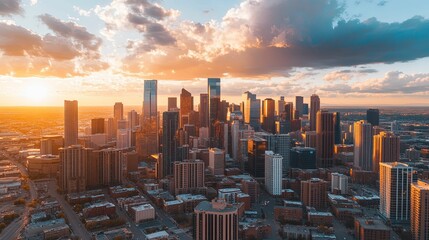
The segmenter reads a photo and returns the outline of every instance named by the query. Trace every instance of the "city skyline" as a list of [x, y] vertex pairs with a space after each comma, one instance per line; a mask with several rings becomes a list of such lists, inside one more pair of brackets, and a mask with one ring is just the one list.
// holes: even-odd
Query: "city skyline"
[[[61, 106], [64, 99], [77, 99], [81, 106], [105, 106], [119, 100], [126, 105], [140, 105], [144, 79], [159, 79], [159, 105], [167, 105], [167, 97], [180, 94], [180, 88], [186, 88], [199, 102], [199, 94], [205, 92], [205, 78], [212, 77], [222, 79], [222, 98], [230, 102], [239, 102], [241, 94], [248, 90], [262, 99], [274, 96], [286, 96], [287, 101], [296, 96], [309, 96], [315, 93], [324, 99], [324, 105], [353, 105], [372, 106], [395, 105], [428, 105], [429, 73], [426, 68], [429, 54], [426, 44], [429, 38], [427, 31], [429, 3], [414, 0], [406, 3], [399, 1], [315, 1], [274, 1], [260, 0], [208, 1], [203, 3], [193, 0], [191, 5], [170, 0], [159, 1], [77, 1], [60, 4], [53, 1], [21, 0], [7, 0], [4, 5], [0, 5], [0, 31], [3, 36], [0, 45], [2, 55], [0, 73], [0, 106]], [[304, 22], [295, 12], [310, 17]], [[267, 17], [272, 11], [272, 17]]]

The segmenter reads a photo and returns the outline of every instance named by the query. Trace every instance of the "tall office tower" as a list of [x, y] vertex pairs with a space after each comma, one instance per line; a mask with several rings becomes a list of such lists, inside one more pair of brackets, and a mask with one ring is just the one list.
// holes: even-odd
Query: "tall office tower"
[[[199, 120], [200, 115], [199, 112], [193, 111], [193, 110], [189, 113], [188, 124], [193, 125], [197, 128], [195, 129], [199, 129], [200, 125], [200, 118]], [[192, 136], [198, 136], [194, 134], [195, 135], [189, 135]], [[185, 123], [184, 127], [186, 125]]]
[[366, 118], [369, 123], [373, 126], [379, 126], [379, 109], [368, 109], [367, 112]]
[[340, 113], [338, 112], [334, 112], [334, 126], [335, 130], [334, 141], [335, 144], [340, 144], [342, 143], [341, 138], [342, 140], [342, 133], [341, 126]]
[[334, 148], [335, 125], [334, 122], [334, 114], [323, 110], [317, 113], [316, 142], [317, 166], [324, 168], [333, 166]]
[[104, 126], [105, 126], [105, 122], [104, 118], [94, 118], [96, 119], [91, 119], [91, 134], [96, 134], [105, 133]]
[[177, 105], [177, 97], [168, 97], [168, 111], [172, 111], [177, 109], [178, 108]]
[[174, 171], [175, 195], [194, 192], [199, 189], [204, 187], [204, 171], [205, 167], [204, 166], [204, 162], [200, 160], [187, 160], [180, 162], [174, 162]]
[[114, 118], [108, 118], [105, 122], [105, 131], [107, 135], [107, 139], [110, 141], [114, 139], [116, 136], [115, 123]]
[[243, 127], [243, 126], [240, 120], [232, 120], [231, 125], [231, 148], [231, 154], [232, 158], [236, 161], [238, 161], [239, 157], [238, 156], [239, 150], [238, 148], [240, 139], [239, 136], [239, 132]]
[[267, 141], [264, 139], [259, 137], [255, 137], [248, 139], [248, 171], [253, 177], [258, 178], [264, 178], [265, 174], [265, 152], [267, 149]]
[[277, 115], [280, 116], [284, 113], [285, 109], [285, 102], [286, 104], [284, 96], [282, 96], [281, 96], [279, 101], [278, 99], [277, 110]]
[[317, 136], [316, 131], [306, 131], [304, 137], [304, 141], [305, 147], [316, 148], [316, 142]]
[[199, 240], [214, 240], [218, 239], [227, 240], [232, 240], [239, 239], [238, 232], [239, 225], [238, 214], [238, 208], [232, 205], [227, 203], [224, 199], [215, 199], [211, 202], [205, 201], [200, 202], [194, 209], [194, 239]]
[[302, 96], [296, 96], [295, 99], [295, 106], [296, 110], [298, 113], [298, 118], [301, 117], [302, 117], [303, 113], [304, 101], [303, 103], [304, 99]]
[[139, 141], [136, 141], [136, 148], [141, 150], [138, 154], [145, 158], [150, 156], [159, 152], [158, 129], [158, 123], [157, 100], [157, 80], [144, 80], [144, 92], [143, 113], [141, 117], [141, 133], [135, 134], [140, 136]]
[[116, 148], [121, 149], [127, 148], [131, 147], [131, 131], [128, 129], [119, 129], [117, 130], [116, 141]]
[[290, 155], [291, 139], [289, 134], [269, 134], [261, 132], [258, 132], [254, 134], [258, 137], [265, 139], [267, 142], [266, 146], [266, 150], [271, 151], [282, 156], [283, 160], [282, 165], [283, 169], [281, 170], [285, 171], [289, 170], [290, 166]]
[[293, 104], [292, 102], [289, 102], [285, 103], [284, 117], [282, 118], [287, 121], [291, 121], [293, 120], [293, 116], [294, 112]]
[[42, 136], [40, 143], [40, 155], [50, 155], [48, 154], [55, 155], [59, 155], [59, 148], [62, 148], [64, 144], [63, 136], [59, 135], [44, 135], [46, 136]]
[[275, 133], [275, 102], [274, 100], [270, 98], [265, 98], [267, 99], [263, 100], [262, 109], [262, 128], [266, 131], [270, 133]]
[[331, 173], [331, 192], [335, 194], [347, 194], [348, 192], [348, 176], [338, 173]]
[[317, 114], [320, 109], [320, 99], [318, 95], [314, 94], [313, 94], [310, 99], [310, 130], [315, 132], [317, 124]]
[[390, 132], [381, 132], [377, 135], [373, 135], [373, 171], [377, 173], [379, 172], [379, 163], [386, 162], [399, 162], [400, 156], [400, 137], [395, 135]]
[[127, 128], [131, 130], [135, 129], [139, 124], [139, 114], [134, 110], [130, 110], [132, 111], [128, 112], [127, 117], [128, 118], [127, 121], [128, 125]]
[[354, 123], [353, 137], [354, 151], [354, 167], [367, 171], [372, 171], [372, 132], [372, 128], [371, 124], [363, 120]]
[[72, 145], [76, 145], [78, 142], [78, 102], [75, 100], [71, 101], [65, 100], [64, 103], [64, 147], [67, 147]]
[[86, 149], [79, 145], [74, 145], [59, 149], [60, 158], [59, 177], [59, 186], [61, 190], [66, 193], [80, 192], [86, 190], [87, 169], [87, 162], [90, 157], [92, 149]]
[[303, 106], [303, 115], [308, 115], [309, 112], [309, 108], [308, 103], [304, 103]]
[[404, 163], [394, 162], [380, 162], [380, 175], [379, 179], [380, 185], [380, 213], [383, 218], [390, 221], [392, 225], [405, 223], [405, 224], [409, 223], [411, 217], [410, 214], [410, 184], [416, 181], [417, 175], [413, 170], [413, 168]]
[[[112, 186], [117, 185], [122, 183], [123, 179], [123, 166], [122, 168], [123, 160], [123, 155], [121, 150], [114, 148], [104, 149], [99, 151], [100, 153], [102, 165], [102, 186]], [[96, 169], [93, 170], [96, 171]]]
[[291, 168], [310, 169], [316, 169], [316, 150], [315, 148], [305, 147], [293, 147], [290, 151], [290, 166]]
[[163, 177], [167, 176], [172, 174], [173, 164], [176, 160], [177, 142], [176, 135], [179, 125], [179, 113], [175, 111], [170, 111], [168, 112], [163, 112], [163, 118], [162, 123], [163, 121], [162, 141], [163, 165]]
[[210, 148], [209, 151], [209, 165], [208, 167], [210, 171], [213, 175], [224, 175], [225, 165], [225, 153], [223, 150], [216, 148]]
[[305, 181], [301, 181], [301, 200], [305, 206], [313, 207], [317, 209], [318, 210], [323, 209], [326, 207], [327, 203], [327, 198], [328, 182], [320, 179], [318, 178], [312, 178], [310, 179]]
[[209, 126], [208, 113], [208, 94], [200, 94], [199, 114], [200, 119], [200, 123], [201, 127], [207, 127]]
[[272, 195], [281, 195], [282, 193], [282, 171], [283, 167], [282, 166], [283, 158], [280, 154], [276, 154], [272, 151], [265, 151], [265, 186], [267, 191]]
[[124, 119], [123, 114], [123, 103], [121, 102], [116, 102], [114, 105], [114, 118], [117, 123], [118, 120], [122, 120]]
[[187, 89], [182, 88], [180, 96], [180, 127], [183, 127], [184, 124], [188, 124], [189, 121], [184, 121], [184, 120], [185, 115], [188, 120], [189, 118], [189, 113], [194, 110], [193, 109], [194, 103], [192, 94], [186, 90]]
[[217, 122], [219, 122], [220, 105], [221, 91], [221, 87], [220, 78], [208, 78], [208, 100], [209, 108], [208, 106], [209, 114], [209, 141], [210, 147], [218, 147], [220, 140], [216, 139], [216, 135], [215, 128]]
[[417, 183], [411, 183], [411, 231], [413, 240], [418, 240], [429, 239], [429, 181], [418, 180]]
[[256, 94], [252, 94], [251, 92], [246, 91], [246, 92], [242, 94], [243, 103], [243, 107], [244, 113], [243, 111], [244, 119], [244, 123], [248, 124], [256, 130], [259, 130], [261, 117], [260, 119], [261, 111], [261, 104], [260, 99], [256, 99]]

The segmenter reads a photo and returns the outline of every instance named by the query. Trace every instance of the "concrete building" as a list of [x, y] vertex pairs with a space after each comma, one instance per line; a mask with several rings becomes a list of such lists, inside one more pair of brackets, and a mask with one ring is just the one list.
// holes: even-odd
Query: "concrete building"
[[334, 149], [335, 141], [335, 130], [334, 113], [328, 112], [323, 110], [318, 112], [317, 113], [316, 138], [316, 148], [317, 162], [317, 166], [324, 168], [333, 166]]
[[353, 137], [354, 151], [354, 167], [363, 170], [368, 171], [372, 171], [372, 131], [372, 125], [362, 120], [354, 123]]
[[40, 144], [40, 154], [43, 155], [50, 155], [48, 154], [55, 155], [59, 155], [59, 148], [63, 147], [64, 143], [63, 136], [59, 135], [46, 135], [42, 136]]
[[87, 161], [91, 156], [92, 149], [86, 149], [79, 145], [75, 145], [64, 148], [60, 148], [59, 185], [60, 189], [64, 192], [68, 193], [84, 191], [86, 190], [87, 166]]
[[218, 200], [216, 199], [211, 202], [204, 201], [199, 203], [196, 207], [194, 211], [195, 215], [194, 228], [194, 239], [199, 240], [213, 239], [233, 240], [238, 239], [238, 211], [237, 207], [231, 205], [220, 199]]
[[71, 101], [65, 100], [64, 103], [64, 146], [67, 147], [72, 145], [76, 145], [78, 142], [78, 102], [75, 100]]
[[266, 150], [272, 151], [277, 154], [281, 155], [283, 159], [282, 166], [283, 173], [289, 170], [290, 166], [290, 156], [291, 138], [289, 134], [272, 134], [260, 132], [258, 132], [254, 134], [258, 137], [265, 139], [267, 142]]
[[318, 95], [314, 94], [313, 94], [310, 99], [310, 129], [311, 131], [315, 131], [316, 129], [317, 117], [317, 113], [320, 109], [320, 99]]
[[142, 221], [155, 219], [155, 210], [153, 206], [149, 204], [141, 204], [143, 205], [134, 206], [129, 209], [130, 213], [135, 222], [138, 223]]
[[27, 157], [26, 161], [26, 165], [28, 172], [30, 176], [37, 176], [56, 177], [57, 174], [59, 169], [60, 160], [58, 154], [57, 156], [53, 155], [41, 155], [39, 156], [31, 156]]
[[348, 176], [338, 173], [331, 173], [331, 192], [335, 194], [347, 194], [348, 192]]
[[319, 209], [323, 209], [326, 207], [327, 203], [327, 196], [328, 182], [325, 181], [318, 178], [312, 178], [306, 181], [301, 181], [301, 200], [305, 206], [313, 207], [319, 210]]
[[204, 162], [200, 160], [186, 160], [182, 162], [174, 162], [174, 177], [175, 195], [192, 192], [200, 188], [204, 188], [204, 178], [205, 180], [204, 172], [205, 168], [204, 166]]
[[355, 218], [354, 227], [355, 225], [355, 236], [357, 240], [390, 240], [391, 238], [391, 229], [387, 226], [379, 219], [371, 219], [359, 218]]
[[410, 184], [414, 182], [417, 176], [412, 167], [408, 166], [407, 164], [396, 162], [382, 162], [380, 165], [380, 208], [379, 210], [382, 217], [390, 221], [392, 225], [399, 224], [408, 224], [410, 220]]
[[265, 186], [267, 191], [272, 195], [281, 195], [282, 191], [282, 168], [283, 158], [282, 156], [278, 154], [274, 154], [274, 152], [272, 151], [265, 151]]
[[390, 132], [381, 132], [377, 135], [373, 135], [373, 171], [377, 173], [379, 172], [379, 163], [390, 162], [399, 162], [400, 158], [400, 138], [394, 134]]
[[411, 183], [411, 231], [413, 240], [418, 240], [429, 239], [429, 181], [420, 180], [415, 183]]
[[210, 148], [209, 153], [209, 167], [208, 167], [210, 171], [213, 175], [224, 175], [225, 163], [225, 153], [223, 150], [216, 148]]

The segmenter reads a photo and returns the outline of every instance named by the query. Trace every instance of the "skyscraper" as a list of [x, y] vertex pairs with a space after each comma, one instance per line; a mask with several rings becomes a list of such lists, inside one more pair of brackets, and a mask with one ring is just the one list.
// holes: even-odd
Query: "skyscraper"
[[144, 92], [143, 113], [141, 117], [141, 133], [136, 134], [140, 138], [135, 142], [140, 146], [136, 146], [136, 147], [140, 156], [146, 158], [150, 156], [159, 152], [158, 127], [157, 97], [157, 80], [144, 80]]
[[168, 111], [171, 111], [177, 109], [177, 97], [168, 97]]
[[216, 148], [210, 148], [209, 151], [209, 168], [210, 172], [214, 175], [224, 175], [225, 165], [225, 153], [223, 150]]
[[290, 122], [291, 121], [294, 119], [294, 111], [293, 104], [292, 102], [289, 102], [285, 103], [285, 106], [283, 119]]
[[354, 167], [367, 171], [372, 171], [373, 166], [372, 165], [372, 128], [371, 124], [363, 120], [354, 123], [353, 137], [354, 151]]
[[319, 209], [323, 209], [326, 207], [327, 203], [327, 198], [328, 182], [325, 181], [318, 178], [312, 178], [310, 179], [305, 181], [301, 181], [301, 200], [305, 206], [308, 206], [313, 207], [319, 210]]
[[335, 130], [334, 141], [335, 144], [341, 144], [342, 142], [341, 140], [342, 136], [341, 123], [340, 116], [340, 112], [334, 112], [334, 126]]
[[339, 193], [340, 194], [347, 194], [348, 190], [348, 177], [345, 175], [338, 173], [331, 173], [331, 192], [335, 194]]
[[200, 123], [201, 127], [207, 127], [209, 126], [208, 121], [208, 94], [200, 94], [199, 114], [200, 119]]
[[279, 100], [278, 99], [277, 110], [277, 115], [280, 116], [282, 115], [285, 110], [285, 100], [284, 96], [281, 96]]
[[[193, 97], [191, 93], [186, 90], [183, 87], [180, 95], [180, 127], [183, 127], [184, 125], [189, 123], [189, 114], [193, 109], [194, 104], [193, 101]], [[184, 121], [184, 119], [185, 115], [188, 120], [188, 121]]]
[[275, 133], [275, 118], [274, 120], [275, 112], [275, 102], [272, 98], [268, 98], [264, 100], [262, 106], [262, 126], [264, 130], [270, 133]]
[[265, 139], [258, 137], [255, 137], [248, 139], [248, 171], [253, 177], [258, 178], [263, 178], [265, 175], [265, 152], [267, 149], [267, 142]]
[[312, 169], [316, 169], [316, 150], [315, 148], [305, 147], [293, 147], [290, 151], [290, 166], [291, 168]]
[[209, 113], [209, 131], [210, 147], [219, 147], [220, 139], [216, 139], [215, 128], [216, 125], [219, 120], [220, 109], [221, 87], [220, 78], [208, 78], [208, 99], [209, 109], [208, 107]]
[[177, 144], [176, 133], [178, 129], [179, 123], [179, 113], [176, 111], [163, 112], [163, 120], [162, 143], [163, 163], [162, 161], [163, 177], [171, 175], [173, 170], [173, 164], [176, 159]]
[[260, 132], [258, 132], [254, 134], [258, 137], [265, 139], [267, 142], [266, 146], [266, 150], [273, 151], [273, 152], [282, 156], [282, 164], [283, 170], [285, 173], [288, 169], [289, 171], [290, 163], [290, 155], [291, 139], [289, 134], [271, 134]]
[[116, 122], [120, 120], [123, 120], [124, 119], [123, 114], [123, 103], [121, 102], [116, 102], [114, 105], [114, 118]]
[[406, 164], [397, 162], [381, 162], [380, 165], [380, 213], [383, 218], [390, 221], [393, 225], [398, 224], [409, 223], [411, 217], [410, 214], [410, 184], [415, 181], [417, 177], [412, 168]]
[[397, 136], [390, 132], [381, 132], [377, 135], [373, 135], [373, 171], [377, 173], [379, 172], [379, 163], [386, 162], [398, 162], [400, 158], [400, 140], [399, 136]]
[[296, 96], [295, 99], [295, 107], [298, 113], [298, 117], [302, 117], [303, 113], [304, 113], [303, 109], [304, 105], [304, 98], [301, 96]]
[[256, 99], [256, 94], [252, 94], [251, 92], [247, 91], [242, 94], [243, 103], [243, 107], [244, 113], [243, 111], [244, 118], [244, 122], [248, 124], [254, 128], [255, 130], [259, 130], [261, 118], [260, 119], [261, 109], [261, 104], [260, 99]]
[[282, 191], [282, 164], [283, 158], [282, 156], [271, 151], [265, 151], [265, 182], [266, 190], [272, 195], [281, 195]]
[[310, 130], [312, 131], [316, 131], [317, 113], [320, 109], [320, 99], [318, 95], [314, 94], [313, 94], [310, 99]]
[[334, 114], [323, 110], [317, 113], [316, 141], [317, 166], [322, 168], [329, 167], [333, 167], [334, 145], [335, 128], [334, 119]]
[[175, 194], [189, 193], [204, 187], [204, 162], [200, 160], [186, 160], [182, 162], [174, 162], [174, 170]]
[[92, 150], [84, 148], [80, 145], [74, 145], [59, 149], [60, 158], [59, 177], [59, 186], [61, 190], [66, 193], [80, 192], [86, 190], [87, 168], [87, 163], [90, 158]]
[[78, 102], [75, 100], [71, 101], [65, 100], [64, 103], [64, 146], [66, 147], [77, 144], [78, 142]]
[[369, 109], [368, 108], [366, 117], [368, 122], [373, 126], [379, 126], [379, 109]]
[[96, 134], [105, 133], [104, 126], [105, 128], [105, 122], [104, 118], [94, 118], [96, 119], [91, 119], [91, 134]]
[[239, 239], [238, 232], [238, 208], [232, 205], [227, 203], [224, 199], [215, 199], [211, 202], [205, 201], [201, 202], [195, 207], [194, 212], [194, 239], [199, 240], [214, 240], [218, 239], [227, 240], [232, 240]]
[[418, 180], [417, 183], [412, 183], [411, 186], [411, 231], [413, 240], [418, 240], [429, 239], [429, 181]]
[[139, 125], [139, 115], [135, 110], [131, 110], [127, 115], [127, 119], [128, 129], [132, 130], [137, 126]]

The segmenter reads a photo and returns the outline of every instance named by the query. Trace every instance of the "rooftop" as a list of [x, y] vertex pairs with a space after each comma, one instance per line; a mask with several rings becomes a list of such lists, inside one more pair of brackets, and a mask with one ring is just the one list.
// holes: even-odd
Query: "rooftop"
[[132, 207], [132, 209], [134, 209], [136, 211], [141, 211], [149, 209], [154, 209], [152, 205], [148, 204], [143, 204], [141, 205], [140, 205]]
[[227, 204], [224, 200], [218, 199], [220, 200], [213, 200], [212, 202], [204, 201], [200, 202], [195, 208], [195, 211], [208, 212], [237, 212], [237, 208], [236, 207], [231, 205], [232, 204]]
[[362, 227], [366, 229], [382, 230], [386, 230], [386, 231], [390, 230], [390, 228], [384, 224], [382, 220], [380, 219], [372, 219], [360, 218], [356, 218], [356, 222], [357, 220], [361, 226]]

